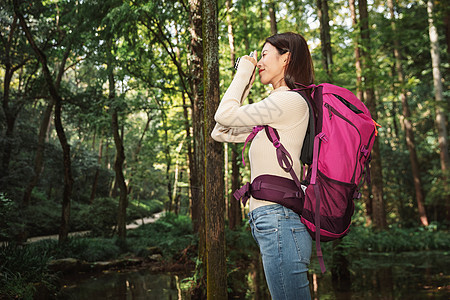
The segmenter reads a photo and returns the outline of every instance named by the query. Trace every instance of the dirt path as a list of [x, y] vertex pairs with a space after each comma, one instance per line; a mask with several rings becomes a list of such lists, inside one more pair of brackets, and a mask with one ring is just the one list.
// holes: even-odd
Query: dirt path
[[[153, 216], [142, 219], [138, 219], [134, 220], [134, 221], [126, 226], [127, 229], [134, 229], [144, 224], [152, 223], [159, 219], [163, 214], [163, 212], [160, 212], [153, 215]], [[28, 238], [26, 243], [31, 243], [43, 240], [50, 239], [58, 239], [58, 235], [57, 234], [55, 235], [41, 236]], [[69, 237], [74, 236], [81, 236], [89, 234], [89, 231], [83, 231], [79, 232], [73, 232], [69, 233]]]

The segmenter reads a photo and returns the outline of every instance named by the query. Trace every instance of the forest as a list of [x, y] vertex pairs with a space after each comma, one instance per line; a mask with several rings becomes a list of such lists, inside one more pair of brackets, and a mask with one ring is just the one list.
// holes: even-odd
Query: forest
[[[139, 269], [151, 270], [152, 274], [168, 274], [176, 281], [175, 296], [160, 292], [161, 299], [269, 299], [259, 252], [250, 232], [247, 220], [248, 207], [233, 198], [233, 192], [250, 179], [250, 168], [242, 164], [242, 144], [218, 143], [209, 136], [215, 124], [214, 113], [235, 72], [234, 63], [237, 58], [262, 48], [266, 38], [276, 33], [293, 32], [302, 34], [308, 42], [313, 59], [317, 84], [327, 82], [350, 89], [367, 106], [379, 127], [370, 165], [371, 182], [361, 187], [362, 197], [356, 200], [351, 232], [341, 240], [323, 245], [329, 275], [321, 274], [313, 257], [309, 276], [314, 299], [346, 299], [344, 292], [369, 299], [409, 299], [413, 292], [424, 299], [447, 299], [450, 294], [450, 207], [448, 130], [450, 87], [450, 6], [448, 1], [415, 0], [286, 0], [180, 0], [0, 0], [0, 78], [1, 86], [0, 133], [0, 299], [68, 299], [73, 290], [64, 290], [75, 280], [68, 275], [79, 274], [76, 280], [109, 272]], [[262, 85], [257, 78], [245, 103], [257, 102], [269, 94], [271, 87]], [[407, 286], [406, 269], [427, 274], [421, 286]], [[417, 257], [427, 257], [424, 253], [437, 255], [426, 268], [415, 263]], [[127, 225], [156, 215], [161, 218], [130, 230]], [[381, 263], [397, 261], [404, 258], [404, 264], [388, 268]], [[375, 270], [369, 275], [361, 276], [371, 263]], [[95, 262], [112, 261], [111, 266], [102, 268]], [[130, 287], [121, 286], [110, 290], [122, 293]], [[56, 237], [33, 242], [33, 238], [52, 235]], [[61, 266], [70, 259], [76, 260], [71, 267]]]

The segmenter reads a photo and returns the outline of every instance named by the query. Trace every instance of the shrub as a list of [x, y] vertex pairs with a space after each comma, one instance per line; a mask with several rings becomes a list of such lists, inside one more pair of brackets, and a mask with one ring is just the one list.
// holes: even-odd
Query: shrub
[[188, 216], [176, 215], [171, 213], [167, 213], [154, 223], [146, 224], [141, 226], [134, 230], [128, 232], [128, 236], [127, 241], [132, 251], [137, 254], [145, 252], [146, 248], [155, 246], [160, 248], [167, 259], [176, 259], [177, 255], [184, 249], [191, 245], [195, 245], [197, 241], [193, 232], [192, 222]]
[[76, 225], [77, 230], [90, 230], [93, 236], [111, 237], [113, 233], [113, 226], [117, 224], [117, 200], [113, 198], [97, 198], [92, 205], [80, 205], [78, 210], [73, 213], [72, 224]]
[[24, 231], [25, 225], [19, 221], [23, 218], [20, 218], [20, 210], [17, 204], [3, 193], [0, 193], [0, 241], [10, 241], [14, 240], [19, 233]]
[[47, 264], [50, 258], [48, 251], [42, 251], [42, 248], [36, 247], [36, 248], [27, 246], [22, 247], [11, 244], [0, 246], [0, 295], [10, 298], [31, 299], [35, 291], [35, 284], [39, 283], [44, 285], [47, 290], [56, 290], [56, 277], [48, 273]]

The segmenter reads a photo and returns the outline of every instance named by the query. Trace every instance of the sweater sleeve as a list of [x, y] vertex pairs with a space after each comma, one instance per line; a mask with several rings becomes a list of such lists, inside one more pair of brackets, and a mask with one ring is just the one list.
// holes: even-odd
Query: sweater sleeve
[[254, 70], [253, 64], [247, 60], [241, 60], [238, 70], [232, 82], [223, 97], [215, 114], [215, 121], [226, 127], [251, 127], [259, 125], [269, 125], [275, 128], [281, 129], [293, 126], [292, 120], [296, 120], [300, 121], [306, 115], [307, 105], [304, 99], [298, 93], [286, 90], [284, 91], [277, 91], [257, 103], [241, 106], [242, 101], [249, 87], [249, 82]]
[[227, 127], [222, 125], [218, 123], [217, 122], [211, 134], [211, 137], [215, 140], [219, 142], [220, 142], [243, 143], [251, 132], [252, 132], [252, 127]]

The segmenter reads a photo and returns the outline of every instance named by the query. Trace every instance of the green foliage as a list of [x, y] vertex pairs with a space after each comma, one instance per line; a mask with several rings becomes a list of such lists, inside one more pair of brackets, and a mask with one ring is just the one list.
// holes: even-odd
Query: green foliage
[[56, 278], [50, 274], [47, 265], [50, 258], [49, 252], [40, 248], [15, 246], [13, 243], [0, 246], [0, 295], [10, 298], [32, 299], [36, 288], [36, 284], [43, 284], [46, 289], [56, 291]]
[[427, 227], [403, 228], [392, 226], [389, 230], [376, 232], [366, 227], [357, 226], [353, 228], [347, 236], [342, 241], [343, 247], [348, 247], [352, 248], [356, 251], [383, 252], [419, 251], [424, 250], [450, 250], [450, 236], [449, 232], [442, 230], [436, 230], [436, 227], [432, 226]]
[[253, 266], [257, 264], [259, 261], [260, 252], [258, 247], [252, 236], [249, 224], [246, 221], [239, 229], [231, 230], [227, 227], [225, 231], [226, 239], [227, 274], [228, 282], [227, 281], [229, 297], [241, 298], [248, 293], [250, 281], [248, 275]]
[[79, 205], [79, 211], [75, 212], [74, 216], [73, 221], [77, 229], [90, 230], [93, 236], [100, 236], [111, 237], [113, 233], [113, 227], [117, 222], [117, 214], [118, 200], [113, 198], [100, 198], [95, 200], [92, 205]]
[[52, 249], [52, 255], [56, 258], [66, 258], [68, 257], [90, 262], [99, 261], [103, 261], [115, 259], [121, 254], [121, 250], [117, 245], [115, 239], [99, 238], [70, 238], [66, 243], [57, 246]]
[[8, 198], [5, 194], [0, 192], [0, 241], [9, 241], [13, 240], [16, 236], [22, 232], [24, 228], [24, 224], [20, 220], [20, 211], [18, 205], [12, 200]]
[[134, 253], [139, 254], [144, 254], [149, 247], [157, 247], [161, 249], [165, 258], [171, 260], [178, 258], [181, 251], [190, 247], [196, 245], [197, 241], [193, 232], [192, 226], [192, 222], [188, 216], [176, 215], [171, 213], [167, 213], [154, 223], [145, 224], [132, 231], [129, 231], [127, 237], [127, 243]]
[[34, 198], [33, 204], [25, 208], [23, 213], [25, 217], [26, 223], [26, 230], [29, 236], [49, 235], [58, 233], [59, 226], [61, 221], [61, 206], [59, 203], [55, 203], [53, 199], [48, 199], [43, 196], [43, 194], [38, 192], [38, 190], [33, 191], [33, 195], [38, 195], [39, 198]]

